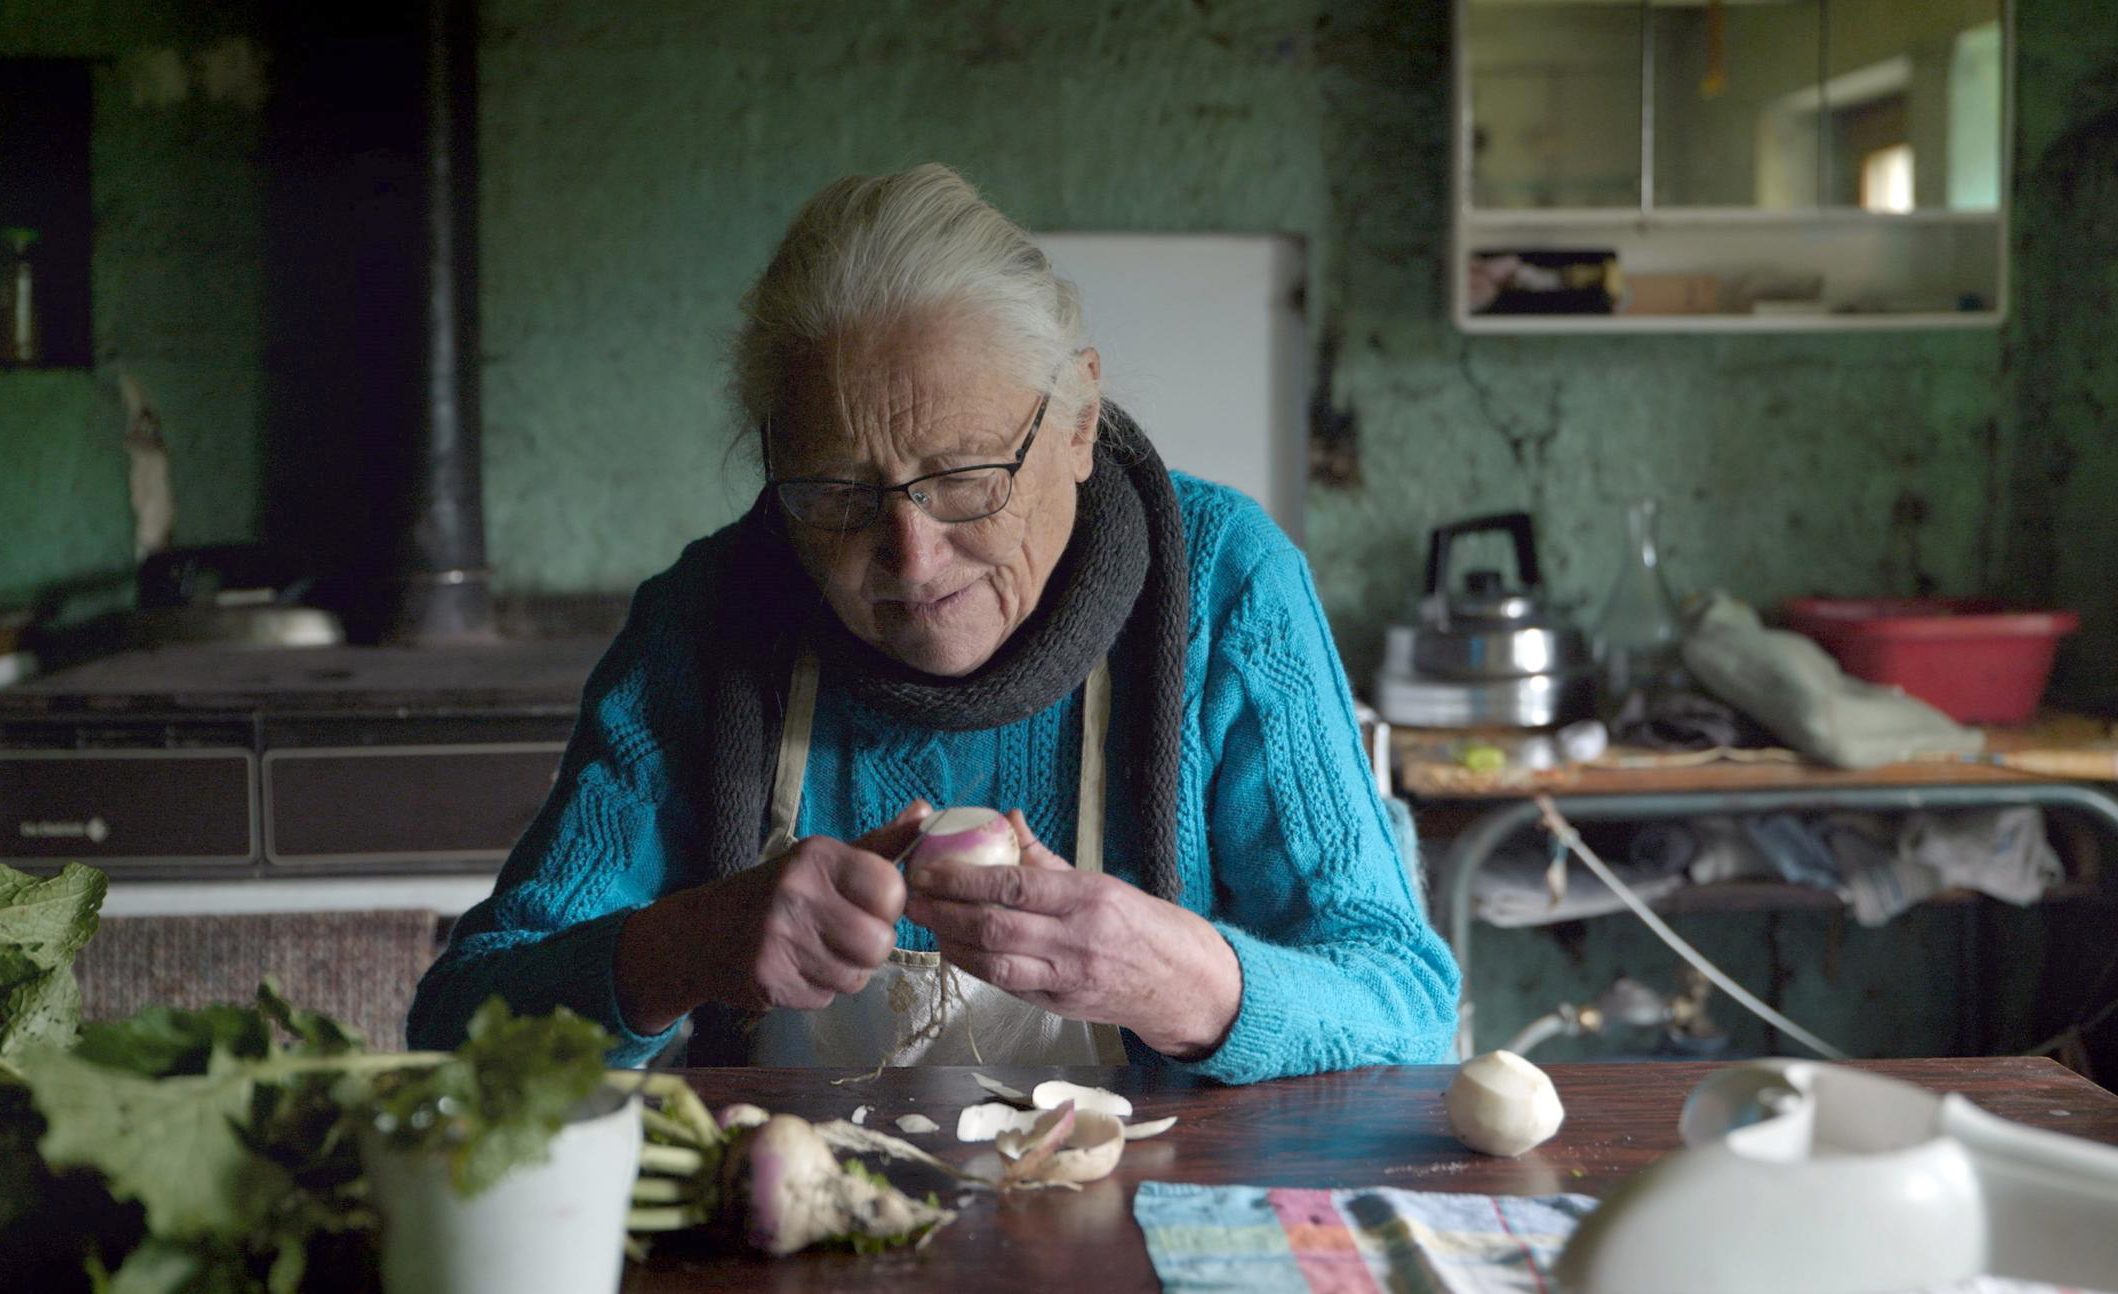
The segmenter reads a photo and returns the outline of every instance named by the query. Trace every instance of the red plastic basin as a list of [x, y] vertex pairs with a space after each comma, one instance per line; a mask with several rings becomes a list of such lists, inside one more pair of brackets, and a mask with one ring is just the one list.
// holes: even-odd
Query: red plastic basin
[[1799, 598], [1786, 603], [1782, 611], [1788, 626], [1817, 640], [1855, 677], [1900, 688], [1965, 723], [2011, 724], [2032, 718], [2048, 681], [2058, 640], [2078, 628], [2078, 615], [2064, 611], [2022, 611], [1995, 601], [1972, 599], [1849, 599]]

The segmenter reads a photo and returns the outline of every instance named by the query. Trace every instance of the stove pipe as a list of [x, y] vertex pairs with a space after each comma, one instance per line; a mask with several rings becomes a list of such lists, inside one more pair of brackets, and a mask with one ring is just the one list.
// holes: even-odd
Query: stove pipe
[[428, 245], [424, 277], [423, 415], [408, 432], [400, 497], [389, 510], [397, 527], [392, 562], [378, 589], [378, 637], [391, 644], [429, 644], [489, 640], [496, 635], [483, 523], [480, 437], [476, 131], [477, 23], [475, 0], [429, 0], [425, 7], [423, 223]]

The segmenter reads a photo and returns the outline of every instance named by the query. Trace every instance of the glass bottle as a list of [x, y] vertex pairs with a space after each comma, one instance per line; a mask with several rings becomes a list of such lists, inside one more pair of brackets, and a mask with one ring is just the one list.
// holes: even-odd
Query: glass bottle
[[1652, 499], [1633, 502], [1626, 511], [1626, 547], [1619, 572], [1591, 633], [1599, 670], [1603, 698], [1599, 707], [1607, 720], [1617, 714], [1634, 693], [1652, 695], [1686, 686], [1681, 653], [1683, 622], [1664, 575], [1657, 542], [1657, 504]]
[[38, 237], [36, 231], [22, 228], [0, 229], [0, 239], [6, 246], [0, 253], [0, 305], [4, 305], [4, 318], [0, 318], [0, 364], [34, 364], [41, 358], [41, 342], [36, 317], [33, 266], [28, 251]]

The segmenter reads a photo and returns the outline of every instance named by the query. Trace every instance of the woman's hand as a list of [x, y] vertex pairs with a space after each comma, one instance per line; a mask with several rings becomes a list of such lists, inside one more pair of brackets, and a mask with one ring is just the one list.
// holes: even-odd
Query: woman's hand
[[1241, 1001], [1241, 968], [1232, 949], [1213, 927], [1197, 915], [1108, 876], [1079, 872], [1035, 839], [1018, 809], [1009, 815], [1023, 849], [1020, 867], [922, 864], [908, 878], [907, 914], [933, 931], [944, 958], [979, 979], [1063, 1016], [1129, 1028], [1149, 1046], [1176, 1059], [1194, 1059], [1214, 1051], [1232, 1025]]
[[915, 800], [889, 824], [848, 843], [822, 836], [804, 838], [783, 854], [726, 880], [675, 893], [633, 914], [621, 932], [614, 971], [624, 1018], [638, 1033], [658, 1033], [705, 1000], [753, 1010], [777, 1007], [812, 1009], [827, 1006], [837, 995], [859, 992], [895, 945], [895, 923], [905, 908], [905, 884], [892, 860], [909, 845], [931, 806]]

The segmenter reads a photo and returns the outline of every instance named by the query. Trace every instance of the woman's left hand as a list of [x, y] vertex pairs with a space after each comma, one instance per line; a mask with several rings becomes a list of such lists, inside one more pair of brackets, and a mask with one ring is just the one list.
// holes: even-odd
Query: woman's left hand
[[1241, 968], [1233, 950], [1211, 925], [1194, 913], [1109, 876], [1079, 872], [1035, 839], [1019, 810], [1008, 815], [1023, 848], [1020, 867], [924, 864], [909, 872], [905, 914], [934, 932], [941, 954], [955, 966], [1023, 1000], [1066, 1017], [1127, 1027], [1154, 1049], [1175, 1059], [1196, 1059], [1215, 1051], [1233, 1022], [1241, 1002]]

